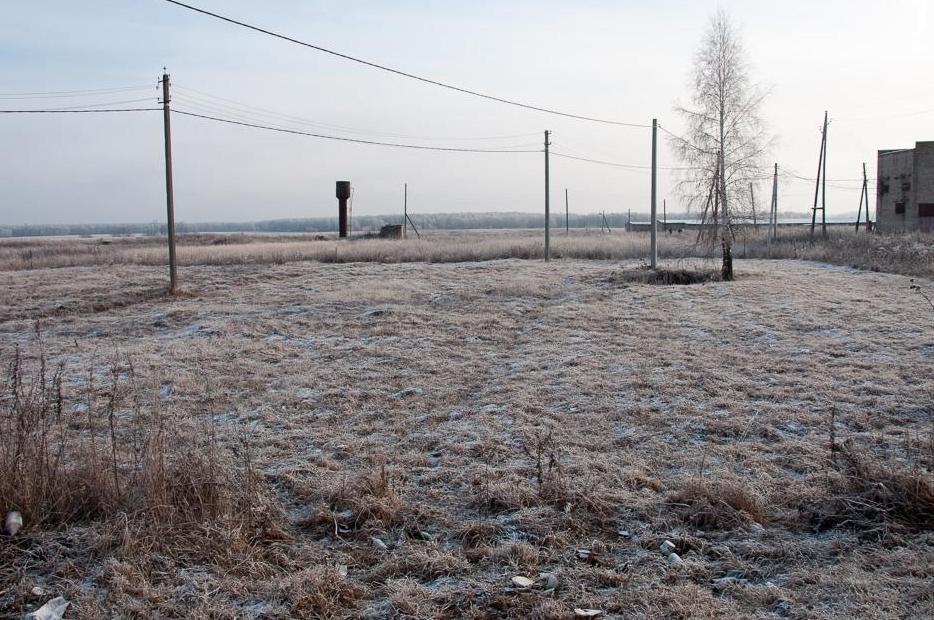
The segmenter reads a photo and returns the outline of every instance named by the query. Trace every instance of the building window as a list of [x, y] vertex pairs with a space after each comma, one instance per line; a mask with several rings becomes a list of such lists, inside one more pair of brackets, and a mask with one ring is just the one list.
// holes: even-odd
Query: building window
[[910, 191], [911, 187], [911, 182], [909, 181], [903, 181], [901, 185], [901, 188], [903, 192], [905, 192]]
[[930, 217], [934, 218], [934, 203], [919, 203], [918, 208], [918, 213], [919, 217]]
[[905, 214], [905, 202], [896, 202], [895, 205], [895, 214], [898, 215], [900, 214], [903, 215]]

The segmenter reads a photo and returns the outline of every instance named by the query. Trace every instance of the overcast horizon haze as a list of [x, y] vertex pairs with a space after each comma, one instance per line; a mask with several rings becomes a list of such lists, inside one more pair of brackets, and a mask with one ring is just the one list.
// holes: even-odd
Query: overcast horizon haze
[[[777, 142], [767, 161], [806, 178], [815, 176], [824, 109], [830, 111], [828, 217], [857, 210], [862, 162], [874, 178], [877, 149], [912, 148], [916, 141], [934, 140], [934, 46], [934, 0], [787, 2], [510, 2], [329, 2], [189, 0], [191, 4], [350, 55], [495, 96], [574, 113], [640, 124], [658, 123], [677, 134], [683, 129], [674, 105], [689, 102], [688, 74], [712, 13], [723, 7], [741, 32], [753, 79], [770, 90], [762, 114]], [[120, 107], [158, 107], [157, 83], [164, 65], [172, 76], [174, 109], [339, 136], [445, 147], [541, 150], [544, 130], [551, 130], [555, 152], [640, 166], [650, 164], [651, 131], [564, 118], [481, 99], [386, 73], [203, 16], [161, 0], [92, 0], [78, 4], [42, 0], [7, 5], [0, 33], [0, 109], [28, 109], [98, 104]], [[542, 153], [465, 153], [407, 150], [283, 134], [177, 115], [172, 117], [176, 220], [188, 222], [261, 220], [336, 216], [334, 180], [353, 181], [355, 216], [401, 212], [403, 183], [408, 183], [412, 213], [542, 211], [544, 186]], [[0, 114], [1, 225], [165, 221], [165, 200], [162, 114], [155, 111], [123, 114]], [[565, 188], [569, 188], [571, 212], [649, 210], [649, 170], [623, 169], [555, 157], [551, 162], [552, 205], [563, 211]], [[799, 212], [810, 209], [814, 184], [785, 178], [780, 185], [780, 210]], [[141, 89], [76, 97], [25, 98], [21, 93], [100, 89], [124, 86]], [[667, 198], [670, 213], [682, 210], [673, 188], [675, 171], [659, 171], [659, 202]], [[659, 166], [679, 166], [660, 132]], [[757, 203], [767, 206], [772, 184], [767, 180], [757, 186]], [[296, 118], [272, 117], [257, 107]]]

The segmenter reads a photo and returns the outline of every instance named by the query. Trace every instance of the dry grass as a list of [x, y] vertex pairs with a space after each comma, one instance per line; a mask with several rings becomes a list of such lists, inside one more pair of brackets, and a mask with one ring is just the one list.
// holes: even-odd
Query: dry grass
[[[903, 527], [918, 531], [934, 530], [934, 478], [928, 468], [912, 467], [887, 463], [850, 442], [841, 447], [839, 458], [840, 463], [839, 474], [828, 478], [828, 496], [822, 505], [816, 508], [812, 518], [817, 528], [822, 530], [832, 527], [848, 527], [856, 529], [877, 531]], [[934, 456], [934, 444], [926, 447], [931, 451], [928, 456]]]
[[[4, 375], [5, 392], [0, 401], [0, 512], [20, 511], [25, 525], [16, 538], [0, 545], [0, 583], [32, 570], [38, 551], [41, 557], [60, 545], [48, 533], [67, 532], [69, 552], [89, 548], [88, 558], [126, 559], [140, 567], [149, 565], [148, 555], [165, 553], [194, 562], [240, 565], [254, 561], [256, 542], [288, 539], [283, 512], [260, 484], [253, 469], [246, 440], [239, 443], [239, 459], [219, 443], [216, 428], [171, 416], [138, 382], [131, 360], [114, 353], [105, 364], [90, 367], [84, 372], [71, 375], [65, 358], [51, 364], [38, 331], [27, 352], [15, 346]], [[20, 608], [34, 594], [0, 591], [11, 596], [0, 608]]]
[[[905, 277], [796, 261], [738, 260], [736, 282], [672, 287], [616, 280], [638, 264], [569, 260], [551, 262], [512, 260], [442, 264], [248, 264], [184, 268], [185, 296], [143, 296], [164, 280], [164, 268], [141, 265], [4, 271], [5, 294], [0, 300], [0, 358], [9, 369], [19, 345], [23, 396], [41, 379], [34, 320], [40, 315], [49, 389], [23, 411], [58, 411], [55, 385], [62, 384], [62, 422], [77, 455], [87, 454], [94, 435], [97, 457], [87, 467], [108, 500], [92, 512], [34, 510], [20, 536], [0, 542], [0, 615], [19, 615], [45, 602], [32, 589], [69, 598], [78, 617], [310, 617], [569, 618], [576, 606], [622, 617], [871, 618], [928, 617], [934, 613], [934, 535], [930, 524], [934, 434], [931, 308]], [[215, 510], [196, 508], [207, 492], [167, 496], [186, 517], [172, 527], [148, 521], [144, 508], [154, 504], [141, 481], [132, 441], [138, 395], [142, 420], [164, 419], [166, 461], [194, 466], [166, 471], [168, 488], [193, 489], [209, 478], [199, 463], [214, 432], [220, 488]], [[540, 572], [557, 576], [555, 590], [515, 588], [511, 576], [539, 579]], [[108, 402], [114, 390], [118, 483], [114, 486]], [[657, 548], [672, 540], [685, 565], [671, 566]], [[92, 423], [83, 409], [89, 368], [94, 379]], [[31, 445], [6, 428], [0, 446]], [[47, 433], [50, 454], [57, 453], [58, 422]], [[252, 501], [241, 500], [240, 481], [253, 481]], [[11, 427], [42, 428], [28, 415]], [[703, 268], [667, 261], [663, 270]], [[81, 478], [63, 469], [52, 480]]]
[[731, 481], [723, 479], [711, 482], [702, 480], [693, 480], [671, 496], [669, 503], [674, 513], [678, 515], [689, 525], [705, 530], [729, 529], [748, 526], [752, 523], [760, 523], [765, 520], [764, 502], [757, 494], [740, 481]]
[[721, 271], [710, 269], [653, 269], [644, 267], [637, 270], [620, 271], [611, 275], [609, 281], [617, 283], [634, 283], [664, 285], [688, 285], [722, 281]]
[[[214, 239], [225, 243], [213, 243], [203, 236], [181, 236], [178, 248], [178, 262], [183, 266], [206, 265], [281, 264], [303, 261], [330, 263], [370, 262], [383, 263], [429, 262], [434, 263], [469, 262], [505, 259], [541, 259], [544, 253], [541, 233], [530, 231], [496, 232], [468, 234], [433, 233], [422, 238], [402, 241], [365, 238], [341, 241], [314, 236], [271, 238], [262, 236], [237, 236], [237, 243], [226, 243], [227, 237], [219, 236]], [[0, 271], [6, 271], [98, 265], [167, 265], [167, 253], [163, 240], [152, 238], [115, 239], [104, 244], [97, 240], [76, 239], [24, 242], [0, 242]], [[647, 255], [649, 240], [646, 234], [604, 234], [576, 232], [571, 237], [553, 235], [552, 256], [556, 258], [629, 259]], [[693, 255], [693, 238], [686, 236], [668, 238], [661, 251], [663, 256], [680, 257]]]
[[[242, 235], [184, 235], [179, 238], [178, 263], [184, 266], [212, 265], [281, 264], [305, 261], [328, 263], [370, 262], [383, 263], [429, 262], [434, 263], [468, 262], [510, 259], [541, 259], [543, 255], [542, 233], [538, 231], [433, 232], [418, 239], [399, 241], [362, 238], [349, 241], [339, 241], [330, 236], [316, 235], [272, 236]], [[776, 242], [768, 245], [763, 226], [758, 230], [740, 229], [734, 247], [735, 258], [790, 258], [817, 261], [862, 269], [934, 278], [934, 241], [931, 235], [890, 235], [858, 233], [832, 228], [827, 239], [812, 239], [807, 227], [783, 229]], [[10, 271], [81, 266], [166, 265], [167, 255], [163, 240], [156, 238], [0, 240], [0, 271]], [[567, 235], [560, 231], [552, 236], [552, 257], [560, 259], [620, 260], [647, 259], [649, 248], [649, 234], [617, 232], [607, 234], [576, 230]], [[696, 245], [696, 232], [659, 234], [659, 256], [668, 259], [700, 258], [709, 254], [708, 248]]]
[[898, 235], [857, 233], [847, 230], [829, 229], [827, 239], [821, 239], [818, 231], [816, 240], [812, 240], [809, 232], [783, 232], [770, 247], [763, 234], [752, 235], [746, 244], [740, 239], [744, 258], [791, 258], [816, 261], [866, 270], [934, 278], [934, 236], [927, 234], [912, 234]]
[[[64, 360], [50, 369], [40, 341], [35, 359], [27, 359], [16, 346], [4, 382], [10, 389], [2, 399], [4, 411], [0, 419], [0, 507], [21, 512], [27, 523], [39, 528], [112, 517], [118, 513], [141, 514], [147, 522], [175, 528], [202, 521], [226, 519], [253, 501], [253, 471], [232, 472], [219, 450], [214, 429], [193, 427], [167, 417], [156, 405], [141, 402], [132, 363], [115, 355], [109, 364], [76, 377], [66, 378]], [[26, 366], [36, 367], [35, 374], [29, 376]]]

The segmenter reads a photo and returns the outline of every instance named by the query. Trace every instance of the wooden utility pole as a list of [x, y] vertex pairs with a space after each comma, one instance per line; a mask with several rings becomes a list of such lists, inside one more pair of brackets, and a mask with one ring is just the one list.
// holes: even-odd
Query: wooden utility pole
[[164, 127], [165, 157], [166, 190], [167, 208], [167, 229], [169, 252], [170, 293], [174, 295], [177, 291], [177, 273], [174, 204], [174, 195], [172, 167], [171, 137], [170, 100], [170, 76], [165, 71], [162, 77], [163, 97]]
[[627, 209], [627, 232], [631, 232], [631, 209]]
[[650, 219], [651, 235], [650, 250], [651, 254], [650, 261], [652, 270], [657, 268], [657, 198], [656, 194], [657, 172], [657, 130], [658, 126], [657, 119], [653, 119], [652, 124], [651, 174], [651, 215]]
[[863, 164], [863, 182], [861, 190], [859, 209], [856, 221], [855, 231], [858, 232], [860, 227], [860, 222], [862, 215], [863, 204], [865, 200], [866, 218], [866, 228], [868, 233], [870, 230], [869, 202], [868, 187], [868, 182], [865, 161]]
[[[822, 212], [822, 233], [826, 238], [826, 183], [827, 165], [826, 161], [827, 145], [828, 111], [825, 111], [825, 116], [822, 131], [822, 138], [817, 177], [816, 182], [814, 204], [812, 210], [811, 236], [813, 239], [816, 225], [816, 213], [819, 208]], [[818, 207], [818, 199], [822, 194], [821, 207]], [[821, 195], [821, 187], [823, 187], [823, 191]]]
[[824, 169], [822, 181], [822, 204], [821, 208], [822, 216], [822, 235], [825, 239], [827, 237], [826, 214], [826, 208], [827, 204], [826, 197], [828, 167], [827, 156], [828, 131], [829, 121], [826, 110], [825, 113], [824, 130], [823, 151]]
[[569, 204], [568, 195], [568, 191], [567, 187], [565, 191], [566, 199], [566, 234], [569, 235]]
[[407, 230], [407, 222], [408, 218], [407, 213], [407, 183], [404, 184], [404, 213], [402, 225], [403, 228], [402, 233], [403, 238], [407, 237], [406, 236]]
[[545, 155], [545, 253], [544, 257], [546, 262], [550, 260], [550, 192], [549, 163], [550, 131], [545, 131], [544, 151]]
[[667, 199], [663, 199], [663, 229], [667, 232], [668, 228], [667, 227]]
[[758, 231], [757, 217], [755, 207], [754, 187], [752, 183], [750, 183], [750, 193], [752, 213], [753, 221], [755, 230]]
[[777, 238], [777, 218], [778, 192], [777, 188], [778, 178], [778, 164], [775, 162], [774, 167], [772, 195], [768, 236], [768, 242], [771, 246], [772, 239]]

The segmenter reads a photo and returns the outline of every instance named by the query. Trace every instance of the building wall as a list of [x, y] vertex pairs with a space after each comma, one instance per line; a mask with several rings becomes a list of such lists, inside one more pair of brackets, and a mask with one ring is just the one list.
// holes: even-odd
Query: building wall
[[[917, 142], [914, 149], [895, 151], [879, 151], [877, 175], [877, 229], [882, 232], [912, 232], [920, 230], [934, 233], [934, 142]], [[898, 205], [904, 205], [903, 213], [899, 213]], [[928, 213], [927, 217], [919, 216]]]
[[[881, 232], [903, 232], [917, 229], [917, 209], [913, 208], [913, 175], [915, 150], [910, 149], [897, 151], [879, 151], [878, 156], [876, 210], [877, 230]], [[904, 213], [896, 213], [899, 204], [904, 205]]]
[[[919, 229], [925, 232], [934, 232], [934, 192], [934, 142], [921, 142], [916, 144], [914, 160], [914, 174], [913, 187], [915, 203], [915, 212]], [[927, 217], [919, 217], [925, 213], [931, 214]]]

